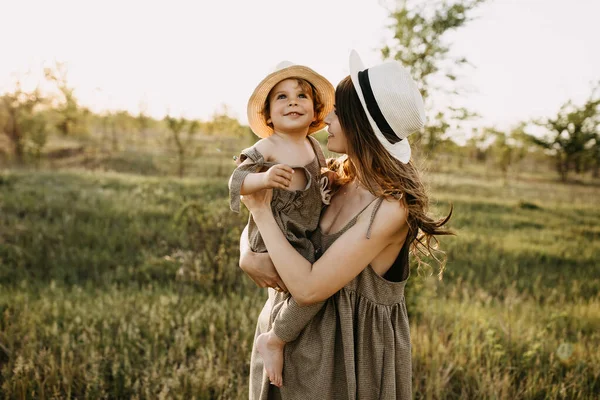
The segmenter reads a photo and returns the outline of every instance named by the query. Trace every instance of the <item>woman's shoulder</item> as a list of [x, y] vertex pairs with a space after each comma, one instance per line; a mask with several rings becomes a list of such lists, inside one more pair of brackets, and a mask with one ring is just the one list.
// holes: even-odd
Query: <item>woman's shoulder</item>
[[408, 227], [407, 217], [408, 213], [402, 201], [388, 196], [377, 198], [360, 218], [363, 221], [358, 221], [362, 224], [367, 224], [370, 237], [381, 238], [395, 237], [400, 233], [405, 232]]

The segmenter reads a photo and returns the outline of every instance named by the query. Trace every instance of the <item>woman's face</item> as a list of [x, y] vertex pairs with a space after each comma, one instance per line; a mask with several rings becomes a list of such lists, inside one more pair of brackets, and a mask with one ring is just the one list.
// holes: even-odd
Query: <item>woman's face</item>
[[328, 114], [324, 120], [327, 125], [327, 130], [328, 134], [327, 141], [327, 149], [333, 152], [341, 154], [347, 154], [347, 140], [345, 135], [341, 127], [337, 114], [335, 107], [332, 111]]

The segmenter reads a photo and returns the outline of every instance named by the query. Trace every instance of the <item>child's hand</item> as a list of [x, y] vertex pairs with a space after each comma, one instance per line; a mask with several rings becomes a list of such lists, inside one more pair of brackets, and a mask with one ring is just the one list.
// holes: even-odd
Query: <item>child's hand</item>
[[242, 154], [238, 155], [240, 156], [233, 156], [233, 161], [235, 162], [236, 166], [236, 167], [242, 164], [243, 161], [247, 158], [246, 155]]
[[274, 188], [287, 189], [290, 185], [292, 177], [294, 170], [289, 166], [285, 164], [278, 164], [269, 168], [263, 175], [265, 188]]

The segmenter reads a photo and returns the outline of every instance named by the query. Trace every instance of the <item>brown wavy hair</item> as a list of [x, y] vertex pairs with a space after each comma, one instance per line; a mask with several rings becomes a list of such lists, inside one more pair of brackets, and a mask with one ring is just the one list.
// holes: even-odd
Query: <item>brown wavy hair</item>
[[[322, 124], [323, 120], [319, 118], [320, 115], [324, 107], [324, 104], [319, 93], [316, 89], [311, 83], [304, 79], [300, 78], [287, 78], [290, 79], [295, 79], [300, 87], [305, 93], [309, 95], [313, 102], [314, 113], [316, 117], [316, 120], [311, 122], [310, 127], [318, 126]], [[270, 117], [270, 97], [273, 89], [272, 88], [267, 96], [261, 112], [264, 118], [266, 124], [273, 129], [274, 128], [272, 123], [267, 122]]]
[[342, 129], [347, 140], [347, 154], [335, 159], [328, 160], [328, 167], [338, 174], [333, 190], [342, 186], [355, 178], [373, 194], [378, 197], [394, 198], [402, 203], [408, 212], [409, 233], [406, 239], [411, 241], [411, 253], [416, 257], [419, 273], [426, 264], [419, 255], [430, 256], [439, 264], [439, 278], [441, 279], [445, 268], [446, 258], [445, 253], [439, 249], [438, 235], [455, 235], [452, 231], [444, 227], [452, 215], [452, 205], [448, 215], [440, 219], [435, 219], [428, 215], [429, 197], [418, 170], [412, 160], [405, 164], [394, 158], [377, 139], [349, 75], [339, 83], [335, 91], [336, 111]]

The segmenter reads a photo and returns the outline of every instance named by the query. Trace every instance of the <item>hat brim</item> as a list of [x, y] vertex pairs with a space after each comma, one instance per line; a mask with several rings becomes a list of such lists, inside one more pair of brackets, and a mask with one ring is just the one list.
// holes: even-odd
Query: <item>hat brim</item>
[[325, 78], [311, 69], [307, 67], [299, 65], [293, 65], [274, 72], [270, 74], [260, 82], [249, 99], [247, 109], [247, 115], [249, 124], [253, 132], [261, 138], [265, 138], [273, 134], [273, 129], [267, 125], [264, 117], [262, 113], [264, 105], [268, 95], [274, 86], [285, 79], [294, 78], [301, 78], [311, 83], [319, 94], [323, 104], [323, 108], [316, 118], [322, 122], [318, 125], [309, 127], [308, 135], [321, 130], [325, 127], [324, 118], [333, 109], [335, 98], [335, 90], [332, 84]]
[[367, 116], [369, 122], [375, 134], [379, 141], [392, 156], [405, 164], [409, 162], [411, 157], [411, 148], [407, 138], [393, 144], [388, 141], [380, 130], [368, 111], [364, 96], [361, 89], [358, 78], [358, 73], [366, 69], [360, 57], [356, 51], [352, 50], [350, 54], [349, 61], [350, 76], [356, 91]]

